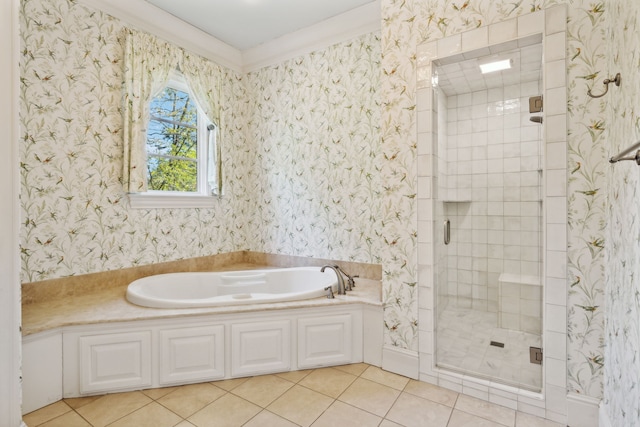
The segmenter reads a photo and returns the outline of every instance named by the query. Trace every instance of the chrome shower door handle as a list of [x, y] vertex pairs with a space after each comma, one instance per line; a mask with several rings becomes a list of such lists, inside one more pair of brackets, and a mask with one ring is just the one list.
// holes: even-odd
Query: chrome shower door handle
[[447, 220], [444, 220], [443, 228], [444, 234], [444, 244], [447, 245], [450, 243], [450, 239], [451, 235], [450, 231], [450, 222], [447, 218]]

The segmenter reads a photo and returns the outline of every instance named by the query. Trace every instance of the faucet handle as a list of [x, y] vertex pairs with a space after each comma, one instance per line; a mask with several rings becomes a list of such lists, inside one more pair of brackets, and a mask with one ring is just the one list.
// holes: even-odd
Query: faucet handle
[[329, 299], [333, 299], [335, 298], [332, 286], [327, 286], [329, 287], [325, 287], [324, 290], [327, 291], [327, 298]]
[[355, 287], [355, 278], [359, 278], [361, 276], [357, 275], [352, 275], [354, 276], [350, 276], [348, 280], [349, 283], [351, 288]]
[[335, 266], [340, 273], [344, 275], [347, 279], [347, 283], [346, 290], [351, 291], [354, 286], [355, 288], [355, 282], [354, 278], [359, 277], [359, 275], [356, 275], [352, 276], [345, 272], [340, 266], [336, 265]]

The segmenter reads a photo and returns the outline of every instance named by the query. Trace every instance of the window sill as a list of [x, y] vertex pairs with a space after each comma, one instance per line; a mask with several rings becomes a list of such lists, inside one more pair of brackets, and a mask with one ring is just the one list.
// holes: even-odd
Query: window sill
[[134, 193], [128, 194], [131, 207], [134, 209], [144, 209], [167, 208], [177, 209], [182, 208], [211, 208], [215, 206], [216, 197], [212, 196], [207, 196], [199, 194], [180, 194], [176, 193], [172, 194], [135, 193]]

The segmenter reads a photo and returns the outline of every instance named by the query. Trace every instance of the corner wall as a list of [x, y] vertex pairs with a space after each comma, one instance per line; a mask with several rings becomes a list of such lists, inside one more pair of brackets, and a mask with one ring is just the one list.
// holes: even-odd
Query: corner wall
[[[632, 161], [625, 161], [607, 166], [608, 194], [607, 212], [609, 219], [606, 236], [606, 274], [604, 378], [604, 406], [601, 414], [611, 426], [640, 427], [640, 240], [640, 168]], [[607, 104], [606, 139], [603, 144], [608, 156], [613, 156], [640, 140], [640, 72], [637, 67], [640, 57], [640, 36], [636, 30], [640, 22], [640, 3], [616, 0], [609, 2], [609, 45], [607, 74], [602, 76], [612, 78], [620, 71], [622, 78], [621, 87], [611, 86], [602, 102]]]

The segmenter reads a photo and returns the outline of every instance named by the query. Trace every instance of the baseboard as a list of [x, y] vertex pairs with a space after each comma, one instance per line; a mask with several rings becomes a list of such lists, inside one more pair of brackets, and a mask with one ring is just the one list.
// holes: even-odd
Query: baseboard
[[601, 399], [581, 395], [574, 393], [567, 393], [568, 415], [567, 421], [569, 426], [592, 427], [599, 427], [599, 421], [600, 405]]
[[382, 354], [382, 368], [385, 370], [414, 379], [419, 379], [419, 357], [417, 351], [412, 351], [396, 347], [384, 346]]
[[613, 425], [610, 420], [607, 410], [604, 404], [604, 401], [601, 401], [599, 407], [599, 427], [612, 427]]

